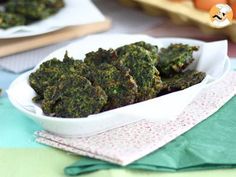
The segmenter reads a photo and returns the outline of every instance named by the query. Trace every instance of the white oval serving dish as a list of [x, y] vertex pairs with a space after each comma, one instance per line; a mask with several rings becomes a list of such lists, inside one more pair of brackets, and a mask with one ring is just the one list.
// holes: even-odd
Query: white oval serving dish
[[[175, 38], [155, 38], [144, 35], [135, 35], [116, 34], [112, 35], [93, 35], [82, 39], [58, 50], [52, 53], [43, 60], [32, 70], [19, 76], [15, 81], [13, 81], [8, 90], [8, 95], [11, 102], [16, 108], [41, 125], [47, 131], [63, 136], [89, 136], [131, 123], [143, 119], [148, 119], [154, 121], [165, 121], [175, 119], [200, 91], [209, 85], [218, 81], [226, 75], [230, 69], [230, 63], [229, 58], [227, 55], [227, 41], [222, 41], [207, 43], [198, 40]], [[84, 59], [85, 53], [96, 50], [100, 47], [105, 49], [118, 47], [125, 44], [129, 44], [133, 42], [141, 41], [142, 40], [159, 46], [159, 48], [168, 46], [171, 43], [181, 43], [200, 46], [200, 50], [194, 54], [196, 60], [190, 67], [207, 73], [207, 77], [200, 83], [187, 89], [145, 101], [97, 114], [91, 115], [86, 118], [57, 118], [44, 115], [40, 107], [39, 107], [32, 102], [32, 99], [35, 95], [35, 91], [28, 85], [28, 77], [30, 73], [35, 71], [42, 62], [55, 58], [62, 59], [66, 51], [76, 59]]]

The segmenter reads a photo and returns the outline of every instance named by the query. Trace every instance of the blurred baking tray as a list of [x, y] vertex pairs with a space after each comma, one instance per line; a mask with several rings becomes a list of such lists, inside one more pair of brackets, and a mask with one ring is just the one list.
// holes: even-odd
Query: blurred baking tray
[[150, 15], [165, 15], [169, 16], [174, 23], [179, 24], [193, 24], [199, 28], [205, 33], [208, 34], [218, 34], [227, 36], [230, 39], [234, 42], [236, 42], [236, 20], [233, 20], [232, 24], [231, 25], [224, 28], [220, 28], [220, 29], [212, 27], [208, 12], [206, 11], [199, 10], [195, 8], [193, 2], [189, 0], [187, 0], [180, 2], [174, 2], [167, 0], [120, 0], [121, 3], [130, 7], [134, 7], [137, 6], [141, 7], [144, 11]]

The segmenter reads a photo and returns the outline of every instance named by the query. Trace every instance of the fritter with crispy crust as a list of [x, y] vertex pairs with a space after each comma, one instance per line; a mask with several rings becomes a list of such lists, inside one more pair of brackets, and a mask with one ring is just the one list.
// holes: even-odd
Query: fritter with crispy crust
[[160, 62], [158, 63], [157, 68], [160, 72], [161, 76], [170, 77], [177, 73], [179, 73], [181, 72], [194, 61], [193, 56], [193, 52], [198, 50], [198, 47], [196, 46], [191, 46], [183, 44], [171, 44], [170, 46], [166, 48], [162, 48], [159, 53], [160, 58]]
[[129, 71], [125, 70], [120, 70], [116, 68], [116, 67], [112, 65], [107, 63], [104, 63], [97, 66], [97, 68], [96, 75], [94, 76], [95, 82], [95, 84], [99, 85], [103, 88], [106, 93], [108, 97], [108, 101], [106, 105], [103, 110], [107, 110], [116, 108], [120, 107], [134, 103], [137, 92], [137, 86], [132, 76], [130, 76]]
[[128, 52], [129, 48], [129, 46], [135, 45], [143, 48], [150, 52], [150, 56], [154, 65], [157, 65], [159, 61], [158, 50], [158, 46], [153, 45], [149, 43], [147, 43], [143, 41], [138, 41], [140, 42], [137, 42], [127, 45], [122, 46], [116, 49], [118, 56], [124, 55], [123, 54]]
[[39, 68], [34, 72], [30, 74], [29, 79], [29, 83], [30, 85], [35, 91], [38, 95], [34, 100], [35, 101], [39, 101], [43, 98], [44, 92], [48, 86], [50, 86], [54, 85], [58, 83], [58, 81], [63, 73], [62, 66], [63, 68], [63, 63], [59, 60], [55, 58], [50, 60], [49, 60], [41, 64]]
[[73, 118], [86, 117], [92, 114], [99, 113], [104, 106], [107, 102], [107, 96], [103, 89], [99, 86], [93, 86], [89, 80], [82, 76], [76, 75], [70, 74], [72, 75], [62, 75], [57, 85], [52, 86], [48, 87], [44, 93], [44, 99], [42, 102], [42, 108], [45, 114], [50, 116], [61, 117]]
[[145, 41], [139, 41], [141, 42], [137, 42], [133, 44], [141, 47], [142, 47], [150, 52], [151, 57], [153, 61], [153, 64], [156, 65], [157, 65], [160, 59], [158, 53], [158, 47], [157, 45], [153, 45], [149, 43], [143, 42]]
[[134, 79], [137, 84], [138, 88], [138, 92], [136, 98], [136, 102], [146, 100], [155, 97], [157, 92], [159, 92], [161, 88], [161, 82], [158, 71], [154, 65], [152, 56], [150, 52], [144, 48], [137, 45], [131, 44], [132, 45], [127, 45], [117, 48], [115, 52], [113, 49], [108, 50], [100, 49], [98, 51], [87, 54], [85, 59], [85, 63], [90, 64], [88, 65], [98, 66], [103, 63], [113, 64], [112, 65], [119, 69], [122, 68], [125, 70], [130, 70], [130, 74]]
[[142, 47], [135, 45], [127, 45], [126, 48], [126, 52], [121, 53], [119, 52], [120, 48], [117, 49], [119, 57], [119, 60], [122, 65], [130, 69], [130, 73], [133, 77], [136, 82], [138, 86], [137, 102], [147, 100], [155, 97], [157, 93], [161, 90], [162, 86], [161, 78], [159, 76], [159, 72], [154, 65], [150, 54], [147, 50]]
[[94, 72], [92, 68], [86, 65], [83, 61], [79, 60], [75, 60], [71, 57], [69, 57], [67, 53], [66, 51], [63, 61], [62, 61], [55, 59], [50, 60], [43, 63], [40, 66], [36, 71], [30, 74], [29, 78], [29, 82], [31, 86], [35, 91], [38, 95], [33, 99], [36, 102], [40, 102], [43, 98], [43, 93], [46, 89], [48, 86], [52, 86], [58, 83], [58, 81], [63, 74], [75, 74], [83, 76], [89, 79], [93, 77], [92, 73]]
[[25, 25], [25, 18], [23, 16], [19, 15], [18, 15], [11, 13], [0, 12], [0, 28], [5, 29], [9, 28], [13, 26], [16, 26]]
[[160, 95], [162, 95], [173, 92], [185, 89], [189, 87], [199, 83], [205, 78], [206, 74], [206, 73], [193, 70], [188, 70], [188, 71], [181, 73], [177, 74], [170, 78], [162, 78], [163, 84], [163, 88], [161, 91]]
[[80, 75], [84, 77], [85, 77], [91, 81], [93, 80], [95, 68], [89, 66], [81, 60], [76, 60], [73, 58], [68, 56], [68, 53], [66, 52], [63, 59], [63, 68], [64, 72], [70, 74], [75, 74]]
[[110, 64], [115, 61], [116, 61], [118, 57], [115, 50], [111, 49], [107, 50], [100, 48], [95, 52], [93, 51], [86, 54], [86, 56], [84, 60], [85, 63], [89, 65], [95, 65], [95, 66], [99, 65], [103, 63], [110, 63]]

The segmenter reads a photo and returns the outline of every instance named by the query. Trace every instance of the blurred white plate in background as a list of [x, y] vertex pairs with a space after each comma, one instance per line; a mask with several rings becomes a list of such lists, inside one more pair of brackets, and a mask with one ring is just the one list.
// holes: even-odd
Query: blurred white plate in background
[[45, 19], [31, 24], [26, 26], [18, 26], [7, 29], [6, 30], [0, 29], [0, 39], [6, 39], [13, 38], [26, 37], [44, 34], [47, 33], [61, 29], [69, 26], [82, 25], [91, 23], [100, 22], [105, 20], [105, 17], [103, 15], [95, 6], [90, 0], [64, 0], [65, 4], [65, 7], [63, 8], [57, 13]]

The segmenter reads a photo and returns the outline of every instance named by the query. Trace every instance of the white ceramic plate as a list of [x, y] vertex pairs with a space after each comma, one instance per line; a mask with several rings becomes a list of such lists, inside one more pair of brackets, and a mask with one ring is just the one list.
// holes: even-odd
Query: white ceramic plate
[[65, 7], [60, 10], [57, 14], [51, 16], [46, 19], [36, 22], [26, 26], [18, 26], [7, 29], [6, 30], [0, 29], [0, 39], [6, 39], [32, 36], [39, 35], [47, 33], [54, 31], [70, 26], [87, 24], [97, 22], [103, 21], [106, 19], [105, 18], [102, 14], [94, 5], [90, 0], [64, 0], [65, 4]]
[[37, 122], [46, 130], [62, 136], [86, 136], [95, 134], [143, 119], [147, 119], [160, 122], [175, 119], [202, 89], [211, 84], [218, 81], [224, 77], [230, 69], [230, 63], [227, 54], [227, 41], [222, 41], [211, 43], [205, 43], [201, 41], [188, 39], [172, 38], [154, 38], [143, 35], [126, 35], [118, 34], [116, 35], [93, 35], [85, 38], [52, 53], [41, 62], [52, 59], [54, 57], [62, 59], [66, 50], [68, 51], [69, 55], [74, 57], [76, 59], [83, 59], [86, 53], [101, 47], [106, 49], [119, 47], [119, 46], [142, 40], [159, 46], [160, 47], [165, 47], [172, 43], [181, 43], [200, 46], [200, 50], [193, 55], [195, 55], [196, 61], [190, 67], [195, 68], [200, 71], [203, 71], [207, 73], [207, 78], [201, 83], [184, 90], [176, 92], [156, 98], [146, 101], [123, 107], [97, 114], [91, 115], [86, 118], [79, 118], [75, 119], [50, 117], [43, 114], [41, 108], [36, 106], [32, 101], [32, 99], [35, 95], [35, 91], [28, 85], [28, 77], [30, 73], [35, 71], [39, 67], [40, 63], [35, 67], [35, 69], [19, 76], [10, 86], [8, 90], [8, 95], [10, 100], [15, 107]]

